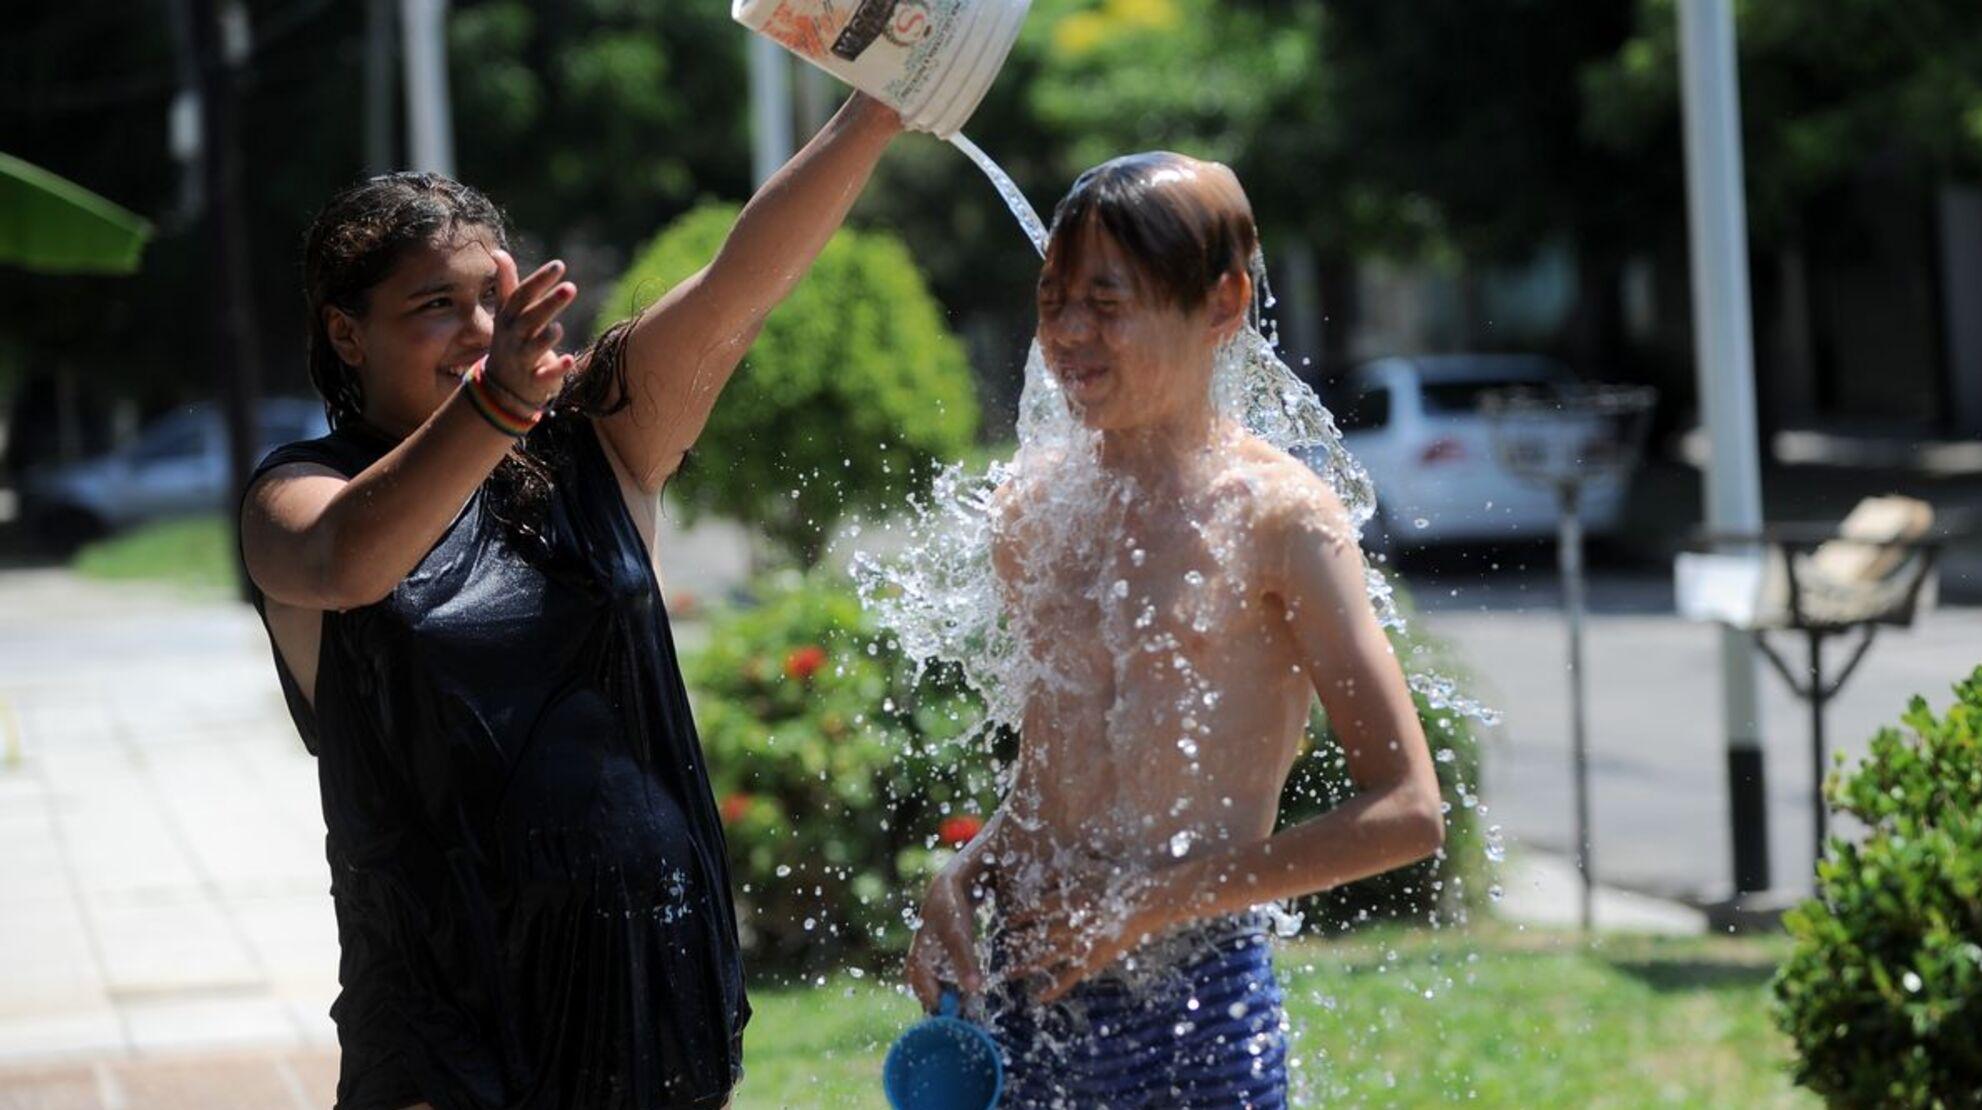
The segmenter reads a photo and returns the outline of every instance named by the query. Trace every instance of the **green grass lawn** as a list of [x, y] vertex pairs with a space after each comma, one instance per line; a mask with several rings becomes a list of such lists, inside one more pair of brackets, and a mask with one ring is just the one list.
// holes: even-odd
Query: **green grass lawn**
[[150, 523], [86, 545], [77, 552], [71, 564], [80, 575], [103, 580], [163, 582], [199, 594], [226, 594], [235, 588], [233, 537], [227, 522], [219, 513]]
[[[1302, 941], [1285, 946], [1277, 956], [1295, 1029], [1297, 1105], [1415, 1107], [1457, 1102], [1496, 1107], [1816, 1107], [1818, 1100], [1793, 1088], [1785, 1075], [1790, 1046], [1768, 1020], [1767, 980], [1786, 947], [1780, 938], [1605, 938], [1587, 947], [1572, 934], [1527, 932], [1489, 925], [1466, 933], [1381, 932], [1337, 942]], [[916, 1017], [915, 1006], [872, 980], [842, 976], [808, 988], [762, 986], [752, 993], [756, 1013], [746, 1038], [747, 1077], [734, 1105], [744, 1108], [880, 1106], [879, 1063], [893, 1034]]]

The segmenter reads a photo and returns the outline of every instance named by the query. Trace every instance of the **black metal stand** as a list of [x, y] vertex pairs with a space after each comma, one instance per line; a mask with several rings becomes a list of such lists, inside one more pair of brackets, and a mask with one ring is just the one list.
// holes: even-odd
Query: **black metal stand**
[[[1793, 692], [1808, 704], [1810, 711], [1814, 862], [1821, 862], [1828, 834], [1824, 786], [1826, 770], [1825, 710], [1864, 659], [1881, 624], [1910, 625], [1923, 587], [1933, 571], [1941, 547], [1938, 540], [1853, 540], [1825, 527], [1776, 524], [1755, 535], [1712, 534], [1701, 537], [1703, 547], [1771, 545], [1781, 550], [1788, 584], [1789, 619], [1783, 630], [1803, 633], [1808, 657], [1801, 678], [1758, 628], [1751, 631], [1755, 643]], [[1810, 612], [1797, 560], [1826, 543], [1840, 540], [1884, 548], [1896, 548], [1921, 555], [1905, 587], [1884, 611], [1867, 613], [1854, 620], [1826, 619]], [[1766, 817], [1762, 798], [1759, 752], [1755, 753], [1751, 787], [1746, 780], [1750, 771], [1730, 752], [1730, 786], [1735, 812], [1735, 846], [1737, 890], [1746, 889], [1751, 867], [1757, 869], [1766, 884], [1767, 860], [1747, 858], [1754, 850], [1750, 835], [1766, 848]], [[1827, 679], [1825, 675], [1825, 640], [1857, 634], [1842, 668]]]
[[1808, 660], [1804, 680], [1800, 680], [1760, 630], [1754, 633], [1756, 644], [1793, 692], [1807, 703], [1810, 709], [1814, 827], [1814, 859], [1821, 860], [1827, 835], [1827, 810], [1824, 797], [1826, 766], [1825, 710], [1864, 658], [1876, 635], [1877, 625], [1867, 623], [1854, 626], [1859, 634], [1841, 671], [1827, 681], [1823, 675], [1823, 649], [1826, 638], [1845, 634], [1846, 628], [1808, 627], [1801, 629], [1806, 637]]

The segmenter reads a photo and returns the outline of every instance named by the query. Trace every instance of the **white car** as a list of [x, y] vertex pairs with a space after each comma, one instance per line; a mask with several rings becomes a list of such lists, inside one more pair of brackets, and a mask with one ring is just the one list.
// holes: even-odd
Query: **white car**
[[[159, 518], [228, 510], [231, 493], [224, 414], [217, 404], [206, 402], [184, 406], [145, 427], [133, 442], [111, 452], [65, 465], [35, 468], [22, 477], [21, 489], [24, 522], [33, 534], [59, 544], [73, 543], [115, 529]], [[260, 434], [253, 453], [256, 460], [281, 444], [328, 434], [323, 408], [317, 401], [292, 398], [266, 398], [259, 404]]]
[[[1383, 358], [1355, 368], [1330, 395], [1330, 406], [1350, 452], [1366, 467], [1376, 488], [1378, 507], [1365, 536], [1375, 545], [1411, 548], [1435, 544], [1530, 539], [1554, 536], [1558, 525], [1556, 493], [1515, 476], [1496, 455], [1480, 400], [1490, 391], [1571, 383], [1575, 380], [1565, 367], [1546, 357], [1523, 355], [1448, 355]], [[1581, 520], [1591, 535], [1614, 531], [1622, 514], [1629, 474], [1614, 474], [1583, 487]], [[1563, 416], [1560, 434], [1566, 439], [1591, 436], [1597, 428], [1572, 416]]]

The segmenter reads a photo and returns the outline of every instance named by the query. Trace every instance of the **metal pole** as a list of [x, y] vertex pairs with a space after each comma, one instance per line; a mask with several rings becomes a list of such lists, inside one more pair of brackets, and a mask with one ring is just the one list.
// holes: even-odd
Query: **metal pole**
[[1589, 800], [1589, 775], [1582, 645], [1585, 592], [1578, 487], [1573, 481], [1559, 484], [1559, 532], [1558, 559], [1563, 586], [1569, 636], [1569, 681], [1571, 694], [1576, 854], [1577, 866], [1581, 880], [1580, 907], [1581, 926], [1587, 933], [1593, 926], [1593, 850]]
[[1825, 708], [1829, 693], [1824, 685], [1822, 655], [1824, 632], [1812, 630], [1808, 632], [1812, 751], [1814, 836], [1813, 868], [1822, 859], [1827, 831], [1827, 815], [1823, 792], [1826, 742], [1824, 727]]
[[753, 150], [753, 181], [760, 186], [791, 157], [794, 147], [788, 55], [778, 44], [760, 35], [750, 35], [749, 40], [749, 57]]
[[[186, 11], [190, 45], [199, 80], [199, 98], [203, 113], [202, 174], [206, 208], [204, 220], [212, 277], [207, 298], [214, 315], [213, 359], [227, 431], [230, 489], [239, 490], [245, 485], [257, 436], [254, 418], [259, 387], [251, 286], [248, 280], [247, 241], [240, 186], [240, 156], [236, 126], [235, 75], [249, 52], [245, 9], [235, 0], [191, 0]], [[249, 582], [237, 559], [238, 578], [245, 595]]]
[[370, 173], [382, 175], [395, 167], [394, 100], [395, 89], [392, 66], [394, 43], [394, 0], [368, 0], [366, 48], [364, 71], [364, 114], [366, 162]]
[[413, 169], [452, 177], [455, 173], [453, 139], [448, 87], [446, 34], [447, 0], [401, 0], [404, 68], [410, 163]]
[[[1762, 526], [1747, 240], [1734, 27], [1730, 0], [1680, 0], [1679, 13], [1697, 376], [1701, 410], [1711, 443], [1705, 490], [1709, 525], [1715, 532], [1756, 533]], [[1769, 879], [1763, 759], [1753, 646], [1745, 632], [1724, 628], [1720, 645], [1724, 726], [1726, 731], [1735, 894], [1767, 889]]]

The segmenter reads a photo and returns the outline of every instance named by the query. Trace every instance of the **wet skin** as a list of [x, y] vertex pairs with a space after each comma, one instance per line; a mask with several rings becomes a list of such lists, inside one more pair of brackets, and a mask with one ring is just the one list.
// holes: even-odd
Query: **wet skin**
[[[1039, 341], [1048, 366], [1084, 424], [1099, 433], [1098, 464], [1026, 457], [998, 496], [993, 558], [1014, 630], [1034, 662], [1012, 790], [985, 829], [931, 885], [907, 971], [917, 995], [932, 1005], [944, 980], [976, 991], [986, 984], [972, 944], [971, 904], [990, 896], [1017, 974], [1050, 1000], [1152, 937], [1192, 923], [1388, 870], [1430, 854], [1443, 838], [1436, 777], [1407, 687], [1368, 602], [1356, 534], [1333, 491], [1312, 471], [1214, 412], [1208, 388], [1218, 345], [1242, 327], [1252, 288], [1244, 272], [1227, 273], [1199, 309], [1165, 305], [1147, 291], [1132, 261], [1102, 230], [1073, 231], [1091, 236], [1077, 270], [1041, 280]], [[1336, 726], [1359, 795], [1329, 814], [1274, 835], [1279, 794], [1297, 752], [1311, 699], [1318, 695]], [[1204, 189], [1217, 203], [1245, 203], [1224, 167], [1185, 163], [1170, 187]]]

